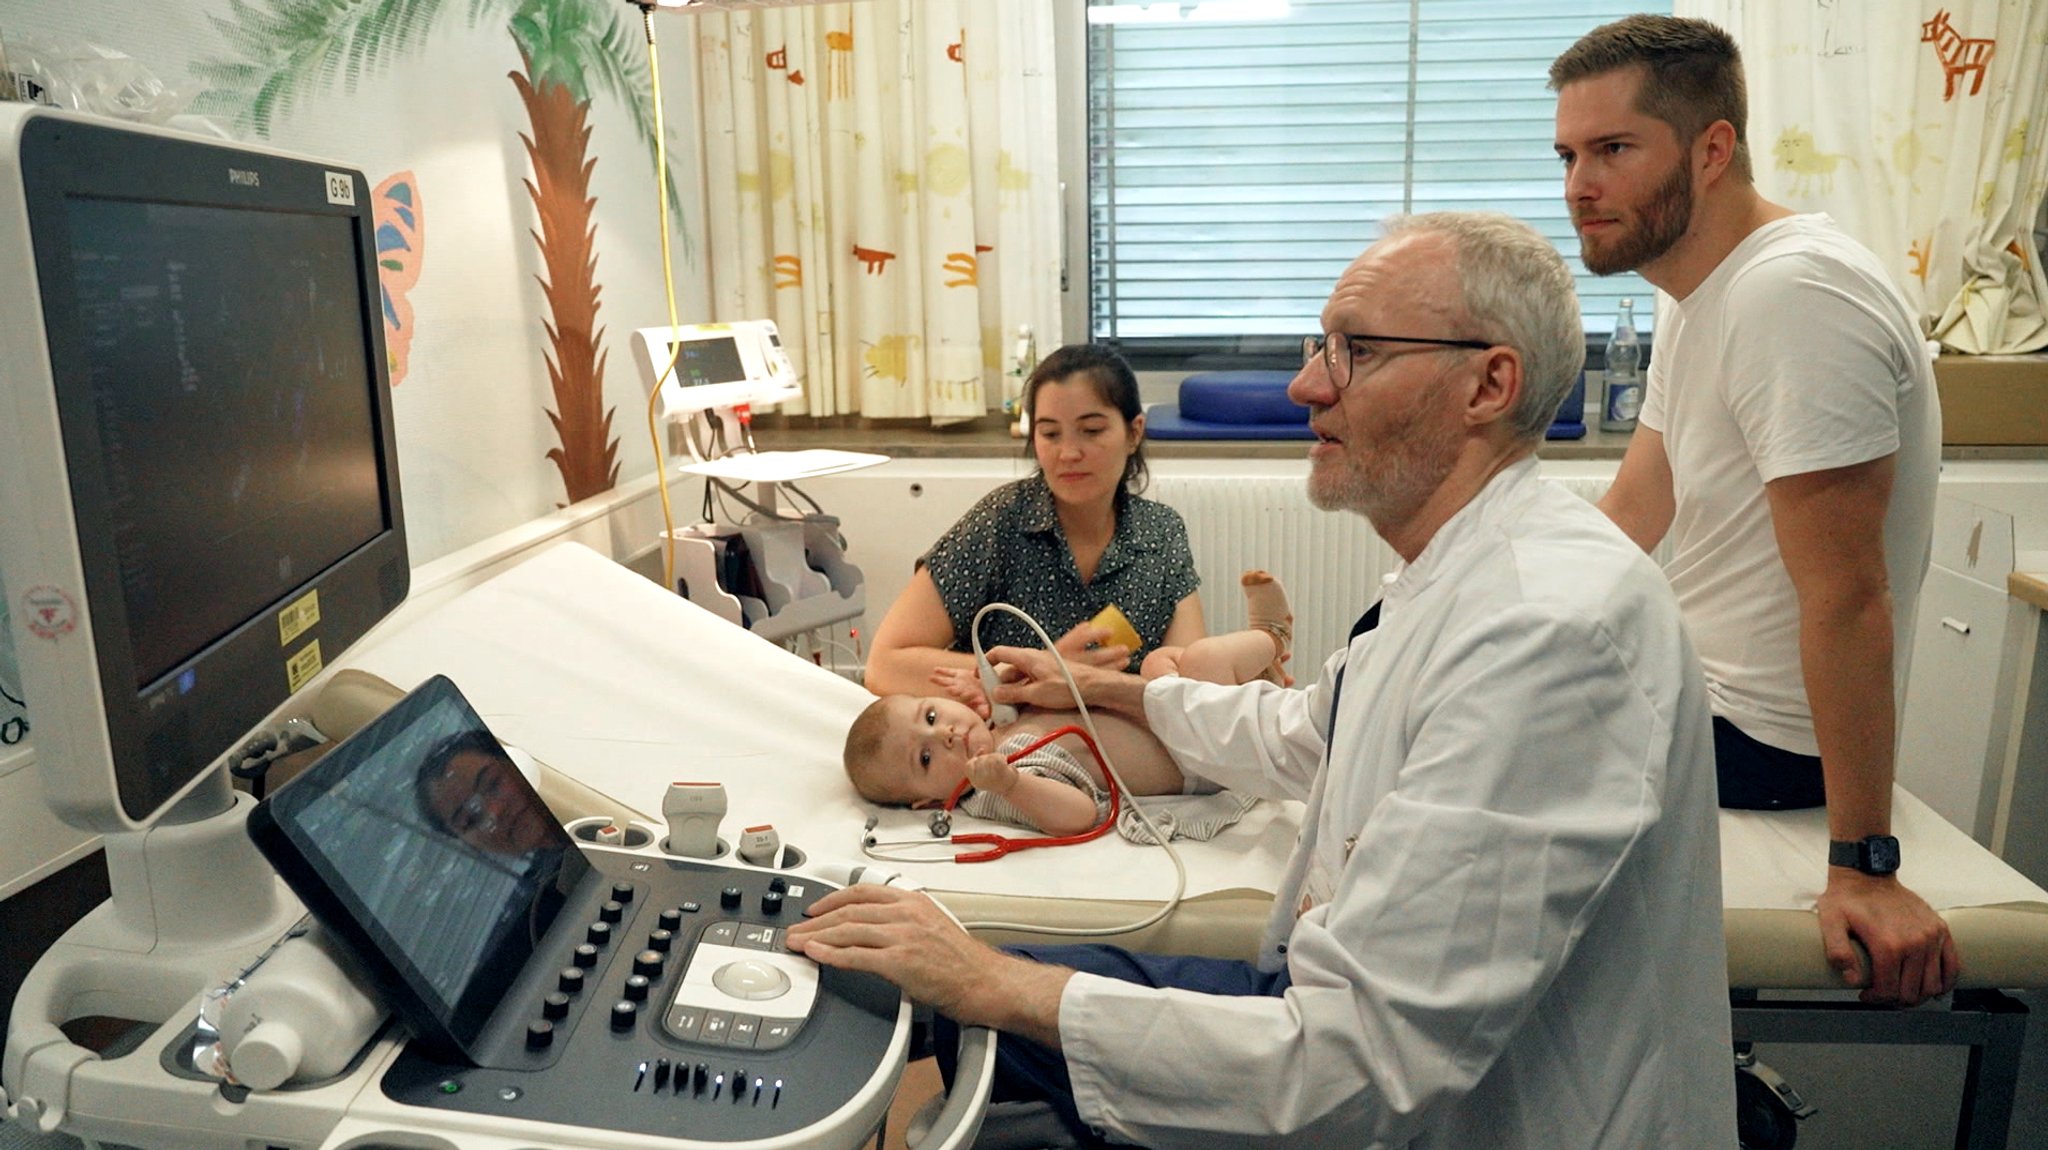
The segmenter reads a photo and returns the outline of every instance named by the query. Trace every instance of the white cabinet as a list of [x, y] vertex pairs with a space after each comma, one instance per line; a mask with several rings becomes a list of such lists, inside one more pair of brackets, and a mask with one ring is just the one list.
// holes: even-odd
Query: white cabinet
[[2014, 562], [2013, 518], [2002, 512], [1946, 496], [1937, 502], [1932, 560], [1918, 602], [1907, 693], [1901, 718], [1896, 780], [1963, 831], [1990, 847], [2005, 758], [2011, 683], [2001, 683], [2007, 634], [2019, 612], [2007, 595], [2006, 581]]
[[[2002, 725], [2006, 733], [2002, 772], [1998, 782], [1999, 797], [1992, 829], [1991, 849], [2037, 884], [2048, 886], [2048, 577], [2037, 574], [2014, 579], [2015, 618], [2007, 637], [2000, 697], [2010, 699], [2010, 719]], [[2024, 551], [2021, 566], [2031, 572], [2048, 572], [2048, 552], [2029, 556]]]
[[98, 837], [64, 824], [48, 811], [30, 748], [17, 746], [0, 753], [0, 900], [4, 900], [97, 849]]

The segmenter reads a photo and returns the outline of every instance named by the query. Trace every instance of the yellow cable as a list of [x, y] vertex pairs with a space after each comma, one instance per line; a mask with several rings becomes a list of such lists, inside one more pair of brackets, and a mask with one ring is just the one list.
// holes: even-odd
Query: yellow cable
[[656, 154], [655, 172], [659, 220], [660, 249], [668, 318], [671, 329], [671, 360], [664, 371], [658, 373], [651, 389], [647, 410], [647, 422], [654, 454], [664, 525], [663, 546], [664, 584], [672, 592], [677, 590], [675, 567], [675, 528], [667, 481], [665, 453], [661, 441], [656, 411], [663, 382], [671, 376], [681, 349], [676, 299], [671, 260], [665, 141], [665, 124], [652, 5], [643, 3], [641, 7], [647, 44], [652, 97]]

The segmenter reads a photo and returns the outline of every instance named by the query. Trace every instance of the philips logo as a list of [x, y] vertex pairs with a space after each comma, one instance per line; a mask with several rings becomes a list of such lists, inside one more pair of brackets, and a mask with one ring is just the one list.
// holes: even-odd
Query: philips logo
[[260, 187], [260, 173], [256, 171], [230, 168], [228, 172], [229, 182], [234, 185], [249, 187]]

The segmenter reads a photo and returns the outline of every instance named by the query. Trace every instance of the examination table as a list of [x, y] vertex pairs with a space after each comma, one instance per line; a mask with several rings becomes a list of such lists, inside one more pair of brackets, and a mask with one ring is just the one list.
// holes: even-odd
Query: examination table
[[[879, 840], [930, 840], [922, 812], [876, 809], [856, 797], [839, 766], [844, 732], [870, 696], [854, 683], [729, 624], [580, 544], [561, 543], [415, 617], [351, 655], [350, 666], [406, 689], [439, 672], [454, 680], [502, 740], [531, 754], [553, 773], [542, 793], [579, 809], [631, 819], [658, 835], [662, 795], [672, 781], [720, 781], [730, 802], [721, 836], [731, 843], [743, 828], [770, 823], [803, 858], [860, 861], [859, 840], [871, 815]], [[1806, 992], [1841, 989], [1823, 958], [1812, 907], [1825, 871], [1825, 812], [1721, 813], [1729, 973], [1737, 1041], [1967, 1045], [1971, 1050], [1957, 1146], [2003, 1147], [2017, 1076], [2026, 1010], [2000, 990], [2048, 988], [2048, 895], [1904, 791], [1896, 794], [1894, 830], [1907, 846], [1902, 878], [1945, 915], [1965, 959], [1962, 985], [1945, 1009], [1881, 1010]], [[986, 864], [886, 864], [925, 886], [968, 922], [1113, 927], [1140, 918], [1171, 894], [1174, 873], [1161, 851], [1109, 836], [1084, 845], [1017, 854]], [[1133, 947], [1245, 957], [1253, 953], [1300, 816], [1299, 804], [1266, 802], [1212, 842], [1178, 844], [1188, 869], [1186, 900], [1165, 921], [1143, 933], [1110, 939]], [[954, 830], [1004, 829], [962, 816]], [[1027, 929], [991, 932], [994, 938], [1030, 937]]]

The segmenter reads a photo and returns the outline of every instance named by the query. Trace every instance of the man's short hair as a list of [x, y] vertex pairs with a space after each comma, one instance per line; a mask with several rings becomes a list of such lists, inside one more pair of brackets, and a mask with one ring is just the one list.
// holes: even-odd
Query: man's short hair
[[1527, 224], [1503, 213], [1464, 211], [1391, 216], [1382, 225], [1387, 236], [1422, 233], [1442, 235], [1453, 242], [1465, 320], [1473, 334], [1518, 351], [1523, 363], [1523, 390], [1509, 423], [1518, 440], [1541, 440], [1584, 366], [1586, 343], [1573, 277], [1553, 244]]
[[882, 696], [873, 701], [858, 715], [849, 728], [843, 750], [843, 761], [847, 776], [863, 799], [877, 804], [900, 805], [908, 801], [904, 797], [884, 788], [870, 768], [882, 755], [884, 739], [889, 729], [891, 717], [888, 705], [892, 696]]
[[1713, 122], [1726, 120], [1733, 128], [1737, 142], [1730, 170], [1745, 183], [1753, 180], [1746, 130], [1746, 88], [1739, 48], [1723, 29], [1704, 19], [1638, 14], [1593, 29], [1558, 57], [1549, 69], [1549, 87], [1556, 91], [1571, 83], [1629, 68], [1639, 68], [1642, 78], [1636, 110], [1671, 126], [1682, 145], [1690, 146]]

